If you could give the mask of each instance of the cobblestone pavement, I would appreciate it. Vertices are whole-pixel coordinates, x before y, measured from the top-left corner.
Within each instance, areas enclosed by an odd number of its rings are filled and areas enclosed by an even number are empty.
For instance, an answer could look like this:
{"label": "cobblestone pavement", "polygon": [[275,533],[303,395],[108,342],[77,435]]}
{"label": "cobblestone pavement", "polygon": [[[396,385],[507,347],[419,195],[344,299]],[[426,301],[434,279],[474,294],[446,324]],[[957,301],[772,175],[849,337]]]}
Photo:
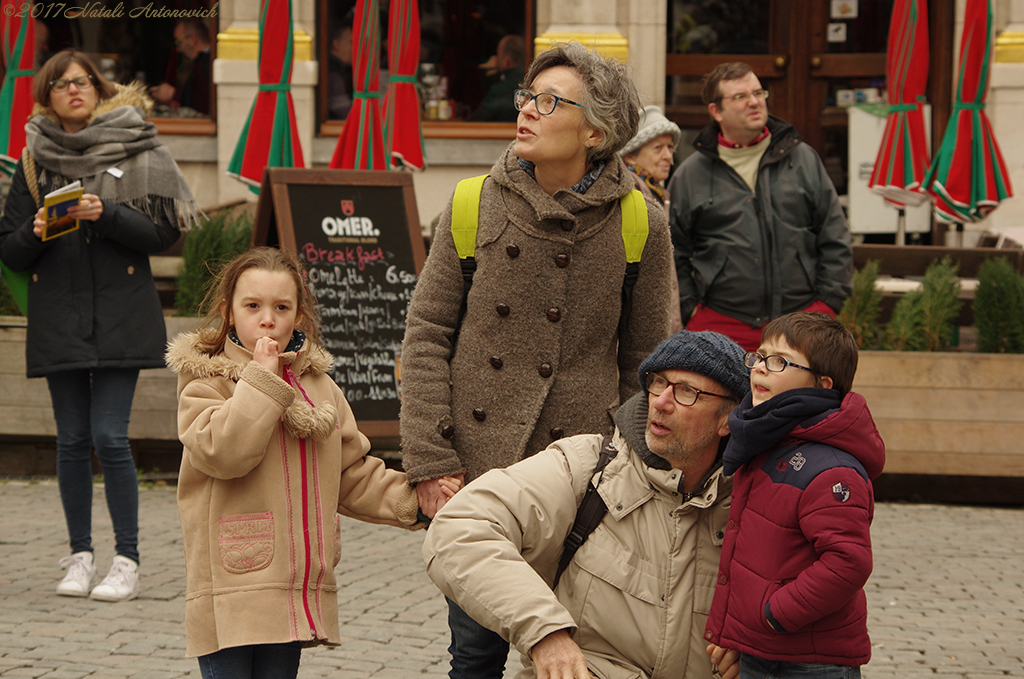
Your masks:
{"label": "cobblestone pavement", "polygon": [[[862,671],[866,679],[966,678],[1024,677],[1024,510],[932,505],[880,504],[874,522],[875,571],[867,587],[874,658]],[[66,554],[66,534],[55,481],[0,483],[0,611],[0,676],[58,679],[131,677],[141,679],[169,679],[200,676],[195,661],[184,659],[184,566],[173,487],[142,488],[140,495],[142,593],[136,601],[112,604],[56,596],[52,591],[62,574],[56,562]],[[442,678],[447,670],[446,611],[443,600],[424,575],[418,553],[423,534],[344,521],[339,601],[344,646],[304,651],[299,678],[396,679],[412,676]],[[100,572],[105,572],[113,553],[112,535],[100,484],[94,496],[94,540]],[[519,667],[514,652],[507,677]]]}

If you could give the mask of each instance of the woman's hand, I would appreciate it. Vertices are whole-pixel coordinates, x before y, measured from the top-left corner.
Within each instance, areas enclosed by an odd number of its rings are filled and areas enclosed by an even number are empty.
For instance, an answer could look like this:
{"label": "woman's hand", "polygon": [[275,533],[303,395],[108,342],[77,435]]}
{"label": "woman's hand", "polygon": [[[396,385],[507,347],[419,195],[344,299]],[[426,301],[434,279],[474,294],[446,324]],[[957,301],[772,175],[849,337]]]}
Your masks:
{"label": "woman's hand", "polygon": [[45,212],[45,208],[39,208],[33,222],[33,234],[38,238],[42,239],[43,229],[46,225]]}
{"label": "woman's hand", "polygon": [[83,194],[78,204],[70,207],[68,210],[68,215],[75,219],[94,221],[98,219],[103,213],[103,202],[99,197],[93,194]]}
{"label": "woman's hand", "polygon": [[277,375],[280,366],[279,353],[279,346],[276,340],[265,336],[258,339],[255,347],[253,351],[253,360]]}

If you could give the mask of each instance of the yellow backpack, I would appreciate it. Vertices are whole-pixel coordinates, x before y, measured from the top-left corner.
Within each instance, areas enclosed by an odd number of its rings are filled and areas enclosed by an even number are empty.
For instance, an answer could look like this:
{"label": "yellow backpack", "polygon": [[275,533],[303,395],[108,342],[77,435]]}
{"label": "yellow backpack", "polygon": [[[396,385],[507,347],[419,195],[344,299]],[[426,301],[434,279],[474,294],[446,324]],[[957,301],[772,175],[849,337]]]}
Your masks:
{"label": "yellow backpack", "polygon": [[[460,181],[455,190],[452,209],[451,232],[460,261],[464,284],[464,293],[456,333],[466,310],[466,301],[476,268],[475,255],[475,244],[478,228],[480,199],[483,183],[490,176],[486,174]],[[628,320],[632,304],[632,291],[639,272],[639,264],[649,231],[649,224],[646,201],[639,190],[634,189],[620,199],[622,218],[622,236],[625,248],[626,262],[622,292],[622,311],[620,315],[620,325]]]}

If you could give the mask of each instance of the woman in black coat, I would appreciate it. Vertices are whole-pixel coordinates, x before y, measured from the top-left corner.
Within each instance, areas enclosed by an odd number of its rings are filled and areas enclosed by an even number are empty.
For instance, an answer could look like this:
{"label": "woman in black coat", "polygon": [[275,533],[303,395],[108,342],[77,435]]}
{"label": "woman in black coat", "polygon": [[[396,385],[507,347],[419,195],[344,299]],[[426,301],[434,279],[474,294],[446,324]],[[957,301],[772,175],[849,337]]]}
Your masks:
{"label": "woman in black coat", "polygon": [[[71,555],[60,561],[67,572],[56,593],[110,601],[133,599],[138,591],[138,501],[137,478],[128,439],[128,423],[139,369],[162,367],[166,338],[161,308],[149,264],[149,254],[166,250],[195,217],[195,202],[171,155],[156,137],[155,127],[144,118],[152,104],[140,85],[124,87],[106,81],[84,54],[67,49],[51,58],[34,77],[35,107],[27,125],[27,155],[18,163],[0,222],[0,259],[12,270],[30,272],[26,356],[28,376],[47,378],[57,426],[57,475],[69,533]],[[117,554],[106,578],[97,586],[91,539],[92,478],[90,453],[94,447],[102,467],[107,504],[114,528]],[[79,221],[80,228],[44,242],[41,237],[45,219],[41,196],[78,180],[82,182],[84,194],[67,215]]]}

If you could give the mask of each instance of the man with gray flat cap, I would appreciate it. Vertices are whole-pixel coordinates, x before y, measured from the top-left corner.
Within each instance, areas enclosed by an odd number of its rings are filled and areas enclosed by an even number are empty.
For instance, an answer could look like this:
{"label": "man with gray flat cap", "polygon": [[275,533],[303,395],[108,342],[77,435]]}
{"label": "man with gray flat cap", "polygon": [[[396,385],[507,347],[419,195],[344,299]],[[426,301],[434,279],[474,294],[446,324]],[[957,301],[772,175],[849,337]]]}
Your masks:
{"label": "man with gray flat cap", "polygon": [[[436,515],[422,548],[429,576],[441,590],[480,623],[510,641],[523,654],[521,679],[709,678],[715,673],[729,679],[738,675],[737,655],[732,651],[709,658],[703,636],[718,571],[718,562],[729,510],[730,479],[723,477],[721,454],[728,431],[728,414],[749,390],[749,371],[743,366],[744,350],[720,333],[682,331],[664,340],[638,368],[642,390],[618,409],[613,436],[581,435],[559,440],[540,453],[507,468],[489,471],[462,490]],[[561,573],[559,563],[569,532],[585,536]],[[595,513],[595,496],[600,507],[593,522],[582,519]]]}

